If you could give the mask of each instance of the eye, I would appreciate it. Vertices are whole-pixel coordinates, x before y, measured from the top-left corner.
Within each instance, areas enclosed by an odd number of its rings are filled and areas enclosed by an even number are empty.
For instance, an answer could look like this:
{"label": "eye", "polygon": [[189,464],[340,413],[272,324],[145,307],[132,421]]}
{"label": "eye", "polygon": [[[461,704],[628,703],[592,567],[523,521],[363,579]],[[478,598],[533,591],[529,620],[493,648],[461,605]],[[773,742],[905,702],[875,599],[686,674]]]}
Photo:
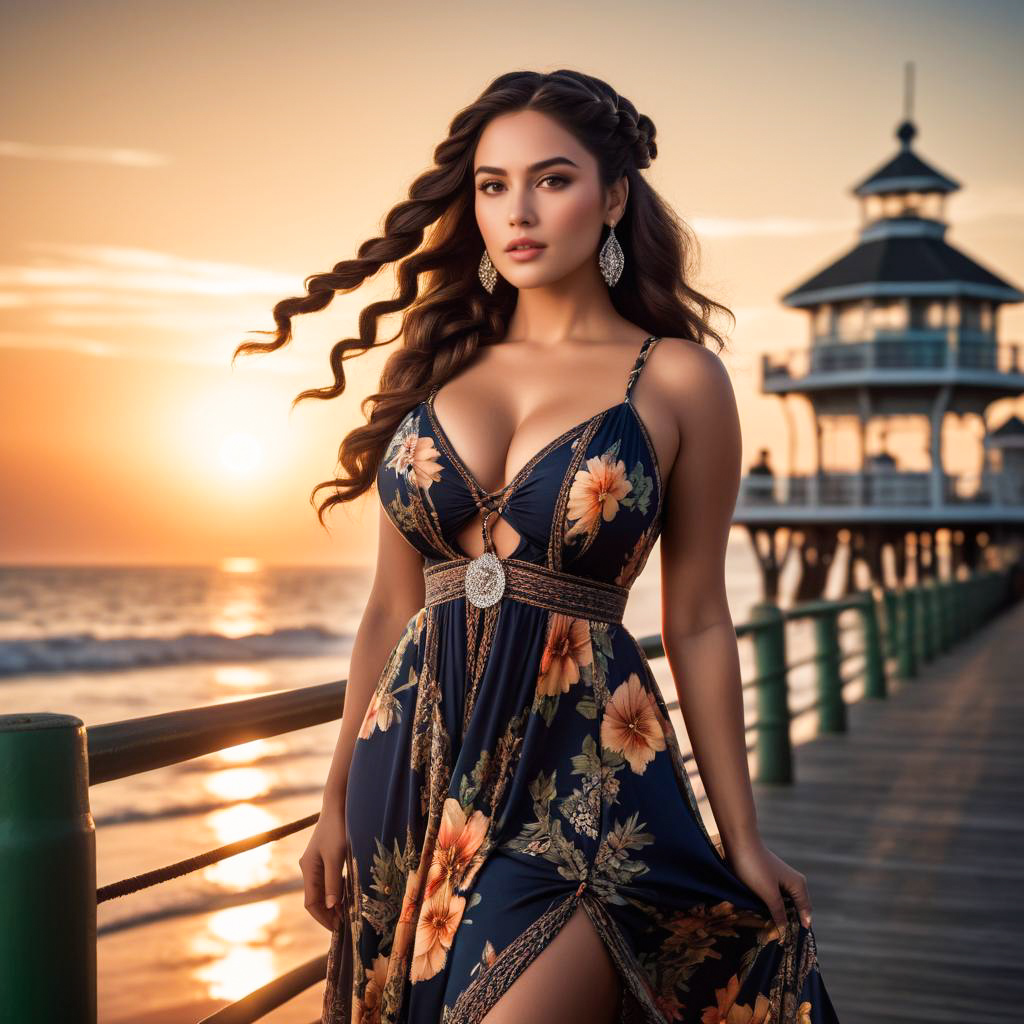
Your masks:
{"label": "eye", "polygon": [[[570,180],[559,174],[549,174],[540,179],[540,182],[554,181],[558,183],[559,188],[568,183]],[[490,185],[498,185],[503,187],[503,182],[492,179],[482,182],[478,189],[485,194],[496,194],[488,190]]]}

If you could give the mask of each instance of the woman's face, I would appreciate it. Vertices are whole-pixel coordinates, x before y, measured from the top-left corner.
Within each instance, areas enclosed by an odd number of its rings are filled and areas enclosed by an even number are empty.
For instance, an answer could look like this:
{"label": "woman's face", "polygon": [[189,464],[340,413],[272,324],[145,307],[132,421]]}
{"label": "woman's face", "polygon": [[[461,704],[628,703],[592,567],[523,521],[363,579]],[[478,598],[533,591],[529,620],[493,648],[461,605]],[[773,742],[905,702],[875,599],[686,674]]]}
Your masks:
{"label": "woman's face", "polygon": [[[481,133],[473,162],[476,218],[489,256],[498,273],[518,289],[554,284],[583,267],[598,276],[596,252],[604,225],[620,218],[628,189],[625,177],[606,191],[600,183],[597,161],[561,124],[538,111],[519,111],[494,117]],[[525,235],[543,247],[519,257],[507,251],[510,244]]]}

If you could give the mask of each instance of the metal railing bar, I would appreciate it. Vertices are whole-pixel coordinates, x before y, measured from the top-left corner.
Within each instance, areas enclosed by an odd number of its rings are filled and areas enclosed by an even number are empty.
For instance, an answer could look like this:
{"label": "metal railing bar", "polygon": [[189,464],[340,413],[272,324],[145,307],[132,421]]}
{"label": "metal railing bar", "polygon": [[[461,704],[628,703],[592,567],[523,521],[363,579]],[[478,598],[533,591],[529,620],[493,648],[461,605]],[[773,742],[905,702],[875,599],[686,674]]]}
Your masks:
{"label": "metal railing bar", "polygon": [[321,724],[339,718],[346,687],[344,680],[208,706],[152,715],[88,727],[89,786],[172,765],[249,741]]}

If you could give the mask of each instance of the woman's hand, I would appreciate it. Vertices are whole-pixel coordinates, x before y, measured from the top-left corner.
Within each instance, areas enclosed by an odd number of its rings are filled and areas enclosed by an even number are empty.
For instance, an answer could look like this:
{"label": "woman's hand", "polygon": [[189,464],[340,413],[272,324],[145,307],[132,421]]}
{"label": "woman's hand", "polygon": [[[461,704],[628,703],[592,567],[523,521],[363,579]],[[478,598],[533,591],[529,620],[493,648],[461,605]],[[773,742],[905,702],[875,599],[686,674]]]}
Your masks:
{"label": "woman's hand", "polygon": [[340,908],[342,877],[342,867],[345,863],[348,845],[343,807],[330,806],[325,802],[308,844],[299,862],[304,881],[304,904],[309,913],[328,930],[333,930],[340,920]]}
{"label": "woman's hand", "polygon": [[804,927],[811,927],[811,907],[805,876],[787,864],[772,852],[759,839],[740,846],[734,850],[726,850],[727,858],[737,876],[765,901],[781,934],[785,931],[787,920],[782,895],[783,889],[791,895],[798,909]]}

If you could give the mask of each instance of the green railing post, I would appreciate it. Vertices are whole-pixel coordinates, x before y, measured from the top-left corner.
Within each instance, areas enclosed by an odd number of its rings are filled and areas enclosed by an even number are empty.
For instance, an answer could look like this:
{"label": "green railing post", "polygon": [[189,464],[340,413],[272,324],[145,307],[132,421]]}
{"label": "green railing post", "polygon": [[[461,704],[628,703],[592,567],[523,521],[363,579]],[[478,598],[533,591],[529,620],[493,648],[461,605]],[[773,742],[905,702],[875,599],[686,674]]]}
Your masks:
{"label": "green railing post", "polygon": [[936,657],[947,648],[947,625],[942,588],[942,581],[937,575],[931,584],[934,615],[935,635],[934,640]]}
{"label": "green railing post", "polygon": [[940,610],[940,621],[939,640],[940,650],[944,652],[950,649],[954,642],[954,613],[952,605],[950,585],[947,580],[937,580],[935,586],[937,599]]}
{"label": "green railing post", "polygon": [[989,605],[989,618],[995,617],[1004,606],[1006,602],[1007,588],[1007,577],[1006,572],[992,572],[990,577],[991,583],[991,597]]}
{"label": "green railing post", "polygon": [[819,732],[846,732],[846,710],[843,698],[839,666],[838,613],[834,610],[825,610],[815,615],[816,656],[818,672]]}
{"label": "green railing post", "polygon": [[0,875],[3,891],[0,901],[0,1016],[5,1020],[95,1024],[97,1017],[96,958],[96,877],[95,830],[89,806],[87,745],[84,723],[75,716],[47,713],[0,715]]}
{"label": "green railing post", "polygon": [[971,581],[970,578],[956,581],[956,640],[966,640],[971,634]]}
{"label": "green railing post", "polygon": [[937,575],[930,583],[933,612],[934,652],[935,656],[944,651],[946,644],[946,620],[944,603],[941,588],[941,581]]}
{"label": "green railing post", "polygon": [[885,635],[884,655],[885,659],[897,659],[899,655],[899,637],[898,626],[900,613],[899,608],[899,594],[896,590],[885,589],[883,593],[883,598],[885,614]]}
{"label": "green railing post", "polygon": [[935,620],[933,594],[933,588],[926,583],[918,586],[919,627],[920,631],[919,644],[920,660],[925,663],[930,662],[934,657],[936,652],[935,637]]}
{"label": "green railing post", "polygon": [[899,669],[900,677],[905,680],[916,676],[918,663],[917,657],[916,602],[916,595],[913,588],[905,587],[898,593],[898,603],[899,611],[897,620],[899,631]]}
{"label": "green railing post", "polygon": [[954,575],[949,581],[950,599],[953,627],[952,631],[954,644],[959,643],[964,637],[966,633],[965,610],[961,581]]}
{"label": "green railing post", "polygon": [[965,584],[966,588],[966,601],[968,610],[967,615],[969,626],[969,630],[972,634],[978,629],[980,622],[979,600],[980,596],[979,579],[978,575],[975,571],[968,579]]}
{"label": "green railing post", "polygon": [[757,781],[768,783],[792,783],[793,779],[786,654],[785,649],[785,619],[778,606],[770,602],[760,602],[751,608],[750,621],[754,628],[752,637],[754,649],[757,680]]}
{"label": "green railing post", "polygon": [[864,599],[860,609],[864,642],[865,670],[865,692],[867,696],[881,699],[887,696],[886,674],[881,642],[876,603],[872,591],[868,590],[864,595]]}

